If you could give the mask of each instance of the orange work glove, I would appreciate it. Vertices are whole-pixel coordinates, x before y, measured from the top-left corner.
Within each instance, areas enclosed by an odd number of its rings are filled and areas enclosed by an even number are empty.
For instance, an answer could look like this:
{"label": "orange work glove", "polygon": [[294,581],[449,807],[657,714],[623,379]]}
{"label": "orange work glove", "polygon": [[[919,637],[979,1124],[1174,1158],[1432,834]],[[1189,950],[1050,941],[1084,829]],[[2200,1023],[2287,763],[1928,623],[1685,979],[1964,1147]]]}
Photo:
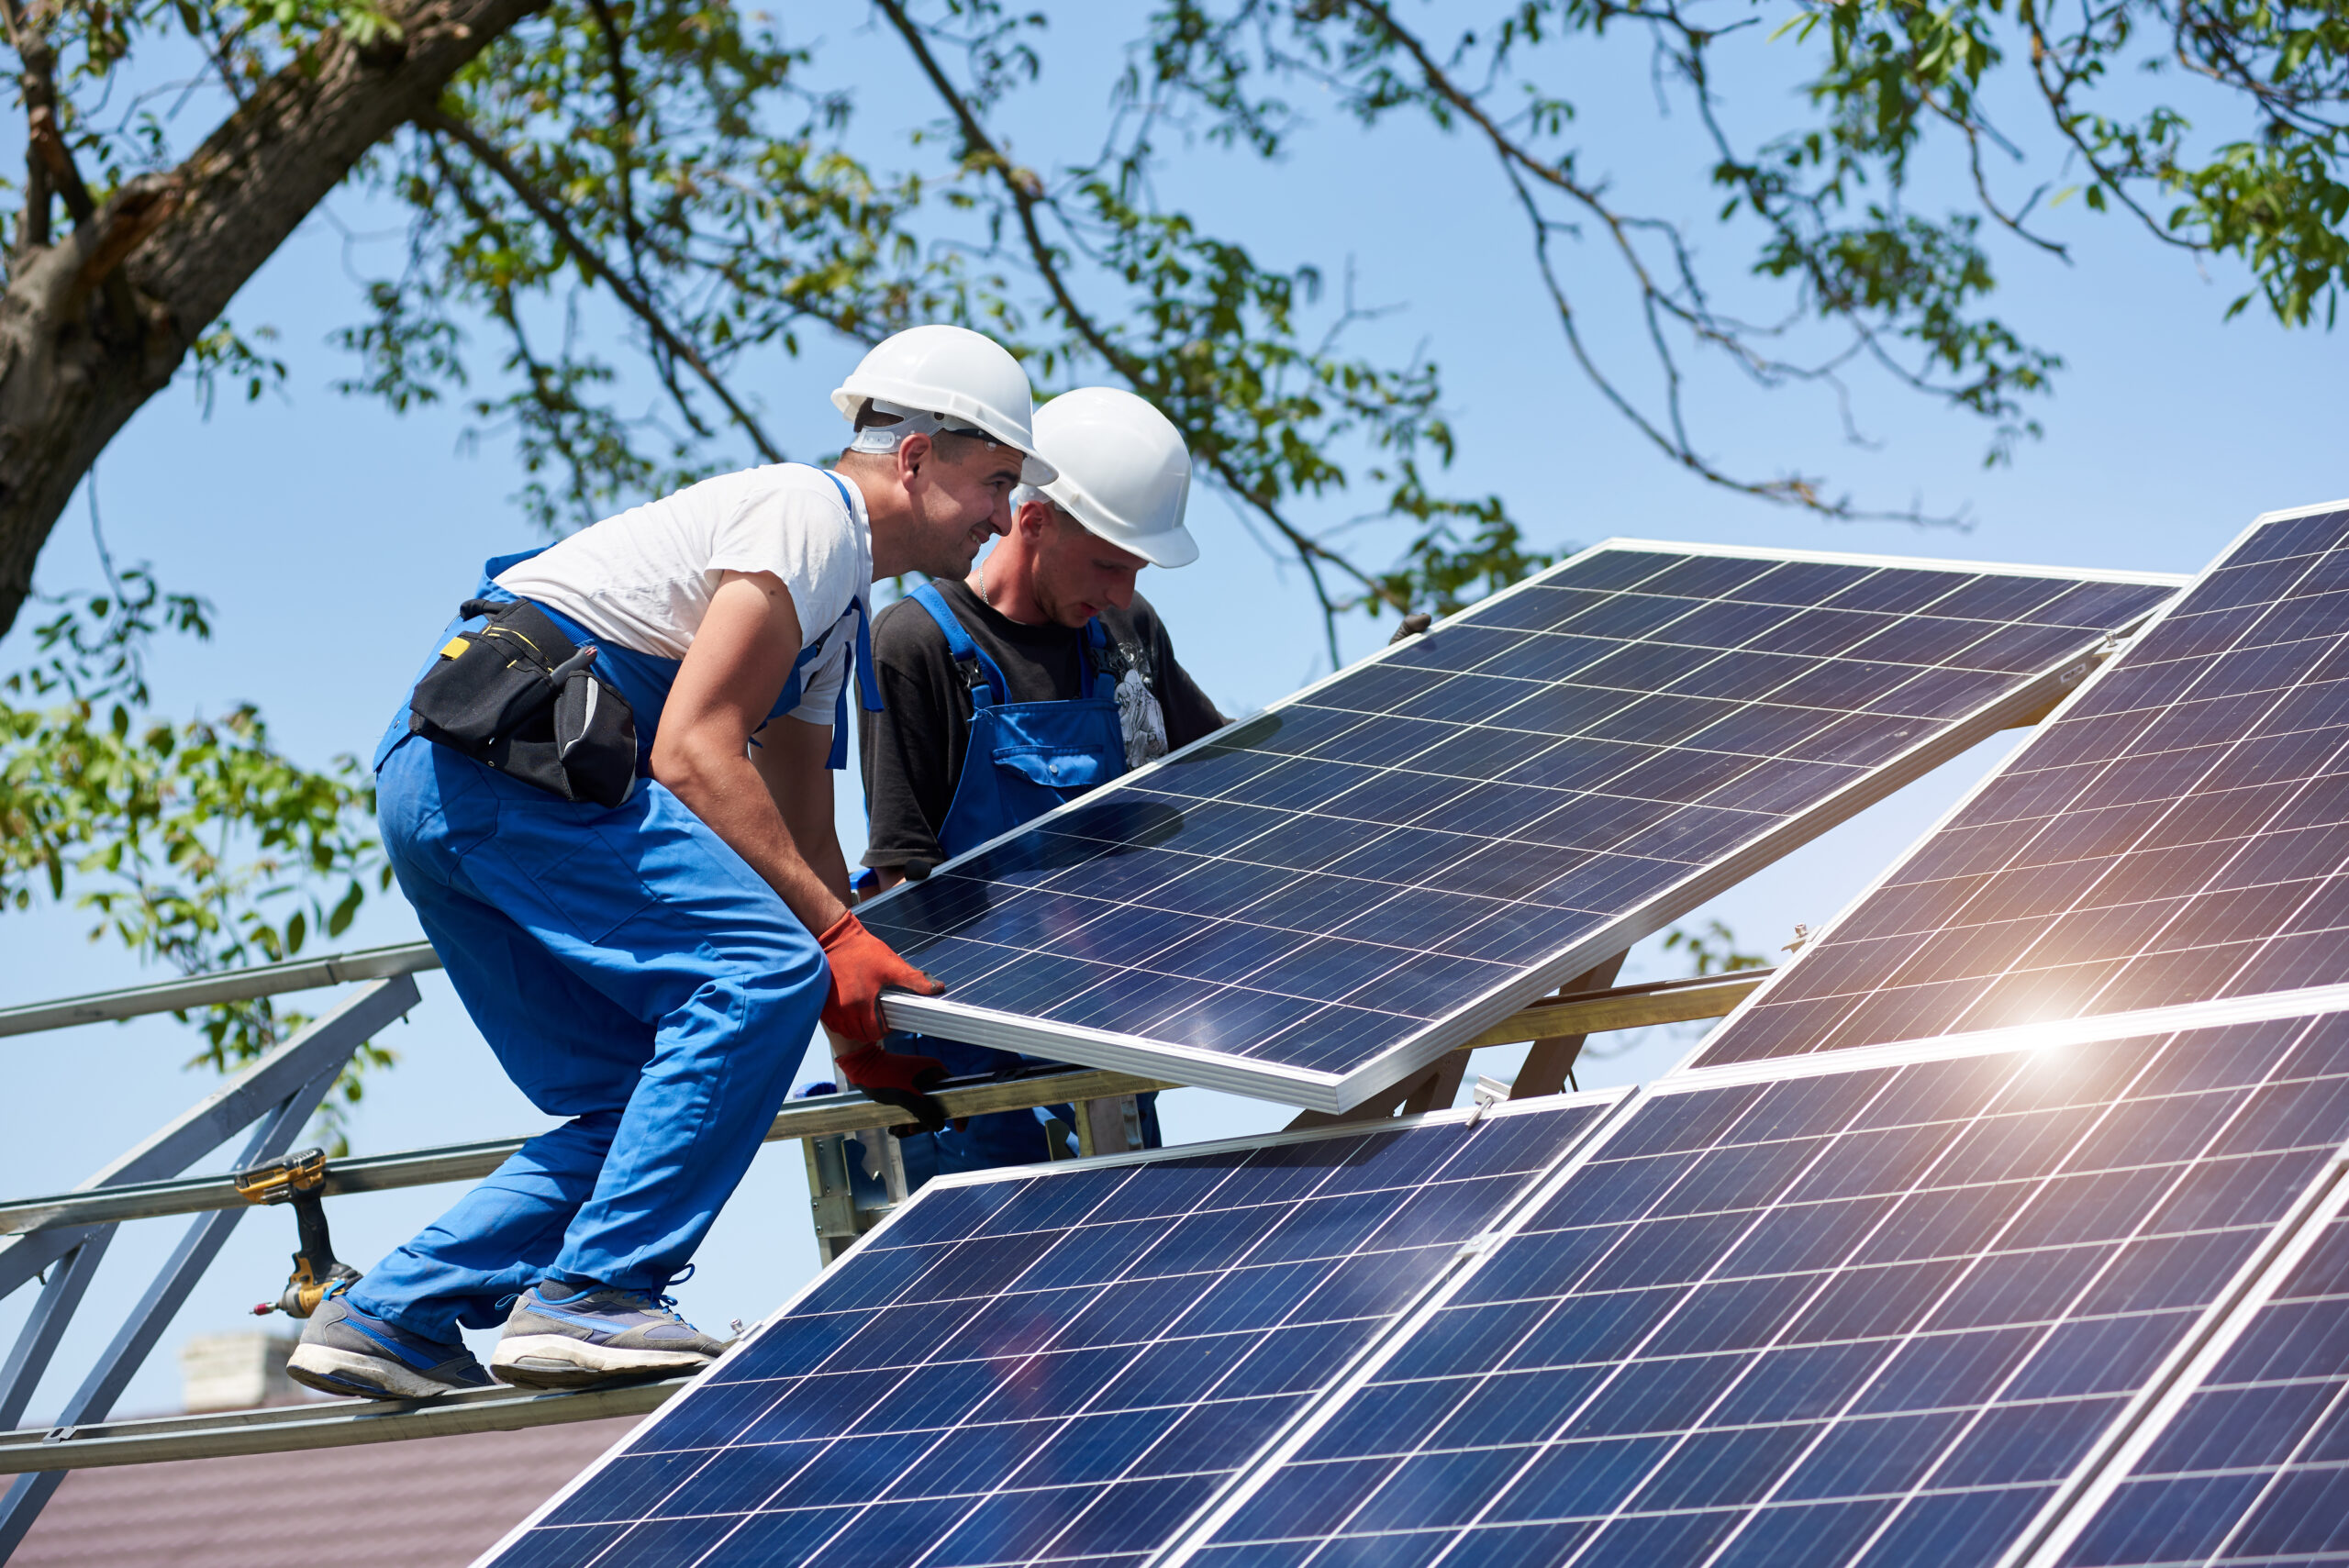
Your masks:
{"label": "orange work glove", "polygon": [[[834,1065],[843,1079],[872,1100],[907,1113],[918,1120],[923,1131],[937,1132],[946,1125],[943,1105],[923,1091],[948,1076],[941,1062],[928,1056],[886,1051],[880,1044],[869,1044],[835,1057]],[[913,1129],[894,1126],[889,1130],[902,1136]]]}
{"label": "orange work glove", "polygon": [[846,913],[818,938],[829,969],[829,991],[820,1017],[825,1026],[847,1039],[875,1046],[888,1031],[877,1004],[884,986],[896,986],[924,995],[942,995],[946,987],[907,962],[880,940],[870,933],[852,913]]}

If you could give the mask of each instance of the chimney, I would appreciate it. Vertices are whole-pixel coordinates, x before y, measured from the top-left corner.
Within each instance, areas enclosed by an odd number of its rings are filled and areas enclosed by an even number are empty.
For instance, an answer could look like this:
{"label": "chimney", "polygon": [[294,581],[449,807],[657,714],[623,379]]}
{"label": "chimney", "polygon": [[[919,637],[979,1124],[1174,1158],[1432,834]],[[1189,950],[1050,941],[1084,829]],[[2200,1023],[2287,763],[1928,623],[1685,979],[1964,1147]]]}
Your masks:
{"label": "chimney", "polygon": [[190,1413],[246,1408],[291,1402],[303,1396],[286,1372],[288,1359],[298,1339],[257,1329],[190,1337],[177,1352],[182,1374],[184,1410]]}

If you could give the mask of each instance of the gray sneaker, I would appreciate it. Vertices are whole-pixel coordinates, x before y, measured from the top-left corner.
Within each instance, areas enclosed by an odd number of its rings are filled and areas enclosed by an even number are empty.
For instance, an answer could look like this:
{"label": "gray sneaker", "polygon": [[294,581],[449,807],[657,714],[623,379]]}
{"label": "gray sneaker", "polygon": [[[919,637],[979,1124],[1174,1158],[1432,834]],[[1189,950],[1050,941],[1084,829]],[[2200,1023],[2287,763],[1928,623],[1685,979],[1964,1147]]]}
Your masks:
{"label": "gray sneaker", "polygon": [[543,1282],[520,1295],[491,1360],[491,1372],[503,1382],[527,1387],[568,1388],[622,1379],[664,1376],[696,1371],[713,1362],[731,1343],[702,1333],[671,1309],[668,1297],[593,1284],[566,1295],[562,1285]]}
{"label": "gray sneaker", "polygon": [[308,1319],[287,1367],[290,1377],[306,1386],[329,1395],[405,1399],[436,1397],[464,1389],[493,1386],[492,1379],[462,1342],[434,1341],[351,1307],[339,1289],[325,1298]]}

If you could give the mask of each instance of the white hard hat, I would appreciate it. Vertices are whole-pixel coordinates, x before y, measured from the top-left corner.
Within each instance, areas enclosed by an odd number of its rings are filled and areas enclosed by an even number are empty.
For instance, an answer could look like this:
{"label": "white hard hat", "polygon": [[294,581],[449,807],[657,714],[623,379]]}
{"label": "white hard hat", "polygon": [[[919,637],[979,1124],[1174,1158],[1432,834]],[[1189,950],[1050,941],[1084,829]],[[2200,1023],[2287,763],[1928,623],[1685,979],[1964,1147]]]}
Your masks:
{"label": "white hard hat", "polygon": [[1040,488],[1091,533],[1156,565],[1170,568],[1190,564],[1200,551],[1184,526],[1192,463],[1178,429],[1156,407],[1132,393],[1107,387],[1086,387],[1062,394],[1035,412],[1036,447],[1058,471],[1058,477]]}
{"label": "white hard hat", "polygon": [[1054,478],[1053,466],[1038,456],[1031,429],[1032,396],[1025,372],[1008,351],[983,334],[949,324],[918,326],[894,334],[871,350],[830,397],[836,407],[853,423],[871,401],[897,406],[889,412],[916,410],[974,428],[991,439],[1026,454],[1020,480],[1040,486]]}

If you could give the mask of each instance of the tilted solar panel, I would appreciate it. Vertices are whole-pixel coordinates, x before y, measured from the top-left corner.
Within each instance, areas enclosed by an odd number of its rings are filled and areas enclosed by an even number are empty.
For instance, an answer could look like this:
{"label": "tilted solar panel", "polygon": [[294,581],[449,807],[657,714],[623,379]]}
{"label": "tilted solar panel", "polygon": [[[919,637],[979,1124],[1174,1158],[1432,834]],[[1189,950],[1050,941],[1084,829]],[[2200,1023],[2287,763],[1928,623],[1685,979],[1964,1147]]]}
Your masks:
{"label": "tilted solar panel", "polygon": [[2053,1518],[2321,1188],[2349,1127],[2349,1017],[2336,1015],[1982,1055],[1952,1041],[1898,1065],[1836,1071],[1830,1060],[1661,1084],[1565,1168],[1481,1259],[1455,1276],[1165,1562],[1205,1565],[1496,1564],[1988,1568]]}
{"label": "tilted solar panel", "polygon": [[2315,1229],[2313,1249],[2289,1265],[2278,1285],[2249,1303],[2210,1351],[2210,1364],[2181,1392],[2171,1413],[2153,1426],[2119,1483],[2086,1514],[2084,1527],[2033,1560],[2072,1568],[2150,1568],[2155,1564],[2316,1564],[2349,1562],[2349,1219],[2335,1217]]}
{"label": "tilted solar panel", "polygon": [[1623,1096],[1609,1092],[1503,1107],[1474,1123],[1453,1112],[1376,1130],[1340,1129],[1232,1146],[939,1179],[484,1560],[507,1568],[682,1568],[688,1563],[801,1563],[1128,1562],[1164,1540],[1409,1305]]}
{"label": "tilted solar panel", "polygon": [[2349,504],[2263,518],[2015,756],[1711,1037],[1698,1062],[1709,1065],[2349,981]]}
{"label": "tilted solar panel", "polygon": [[1335,1110],[1401,1079],[1532,997],[1622,951],[1726,885],[1988,733],[2053,700],[2107,634],[2137,622],[2172,592],[2177,579],[1610,541],[1562,566],[859,910],[867,924],[952,989],[938,1000],[892,995],[885,1011],[898,1027]]}

